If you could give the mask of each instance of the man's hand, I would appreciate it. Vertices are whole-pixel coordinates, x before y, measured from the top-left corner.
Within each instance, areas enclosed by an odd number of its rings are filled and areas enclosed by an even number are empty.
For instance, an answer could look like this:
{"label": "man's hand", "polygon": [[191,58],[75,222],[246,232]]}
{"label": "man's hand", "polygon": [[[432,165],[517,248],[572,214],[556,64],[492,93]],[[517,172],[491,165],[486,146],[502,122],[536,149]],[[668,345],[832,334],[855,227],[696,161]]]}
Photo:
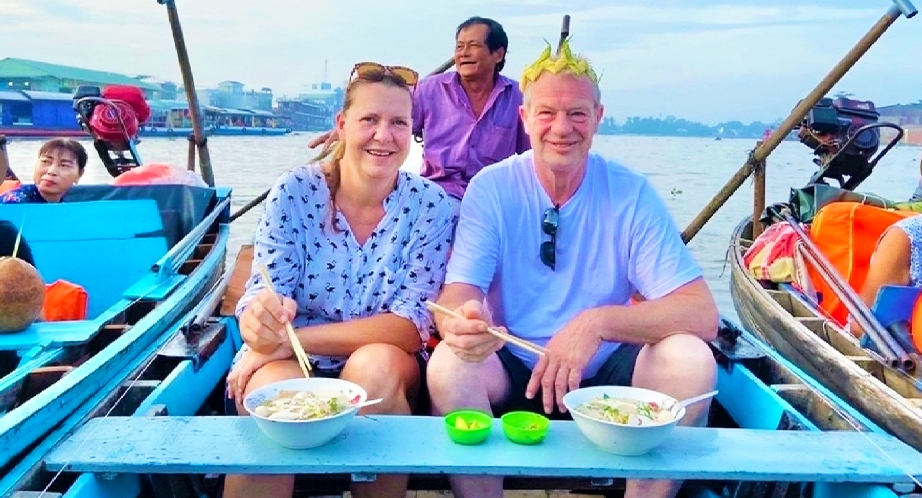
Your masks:
{"label": "man's hand", "polygon": [[293,320],[297,311],[297,302],[287,297],[277,297],[269,288],[264,288],[246,307],[242,313],[239,322],[241,335],[243,339],[254,351],[266,354],[273,352],[281,344],[289,342],[285,325]]}
{"label": "man's hand", "polygon": [[329,146],[337,137],[335,130],[330,130],[320,135],[308,143],[309,148],[313,149],[322,144],[325,147]]}
{"label": "man's hand", "polygon": [[464,319],[449,317],[443,319],[442,325],[439,329],[443,337],[443,342],[449,346],[458,358],[464,361],[478,363],[483,361],[490,355],[502,348],[504,341],[495,337],[486,331],[489,320],[481,302],[472,300],[466,302],[460,307],[456,311],[465,317]]}
{"label": "man's hand", "polygon": [[579,314],[554,335],[545,347],[548,351],[547,355],[539,358],[526,389],[526,398],[533,399],[540,385],[544,409],[547,414],[552,413],[555,401],[561,413],[567,412],[562,399],[567,392],[579,388],[583,370],[597,352],[602,340],[599,327],[595,325],[593,310],[589,309]]}

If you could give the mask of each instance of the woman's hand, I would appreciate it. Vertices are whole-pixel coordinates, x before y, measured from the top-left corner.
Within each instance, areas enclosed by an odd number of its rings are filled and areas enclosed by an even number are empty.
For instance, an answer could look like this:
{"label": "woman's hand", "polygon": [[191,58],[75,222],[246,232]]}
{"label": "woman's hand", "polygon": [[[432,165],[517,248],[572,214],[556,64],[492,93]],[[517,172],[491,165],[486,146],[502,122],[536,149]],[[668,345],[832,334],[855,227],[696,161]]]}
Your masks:
{"label": "woman's hand", "polygon": [[254,373],[267,364],[274,361],[284,360],[292,357],[293,353],[289,343],[286,342],[281,344],[271,354],[265,354],[250,350],[246,351],[234,366],[227,376],[227,393],[229,398],[242,401],[245,393],[246,387]]}
{"label": "woman's hand", "polygon": [[254,351],[265,354],[273,353],[282,344],[289,343],[285,325],[293,320],[297,311],[297,303],[289,297],[276,297],[270,289],[265,288],[249,303],[241,314],[239,322],[241,335],[246,344]]}

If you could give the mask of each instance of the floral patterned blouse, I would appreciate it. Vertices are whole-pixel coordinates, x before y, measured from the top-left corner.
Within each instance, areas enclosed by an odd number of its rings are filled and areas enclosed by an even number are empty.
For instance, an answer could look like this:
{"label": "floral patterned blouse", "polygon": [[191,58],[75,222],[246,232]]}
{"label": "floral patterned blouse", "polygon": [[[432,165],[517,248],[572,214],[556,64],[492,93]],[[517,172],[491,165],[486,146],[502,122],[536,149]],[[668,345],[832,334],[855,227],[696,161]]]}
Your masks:
{"label": "floral patterned blouse", "polygon": [[47,202],[40,194],[37,187],[33,184],[24,185],[16,189],[0,195],[0,204],[25,203],[45,203]]}
{"label": "floral patterned blouse", "polygon": [[906,218],[896,222],[894,226],[904,231],[910,240],[911,247],[910,256],[910,280],[909,285],[915,287],[922,287],[922,215]]}
{"label": "floral patterned blouse", "polygon": [[[334,215],[337,231],[332,230],[330,192],[319,164],[297,167],[283,174],[271,190],[255,234],[253,262],[266,265],[277,292],[296,301],[299,309],[292,325],[299,327],[342,321],[390,312],[412,321],[419,331],[421,349],[434,325],[424,302],[437,296],[444,279],[454,223],[451,206],[442,188],[427,179],[404,171],[399,172],[395,188],[384,202],[385,216],[362,246],[355,239],[344,216],[338,210]],[[237,316],[265,284],[254,266],[243,297],[237,302]],[[346,357],[310,355],[313,363],[322,370],[336,370],[345,363]]]}

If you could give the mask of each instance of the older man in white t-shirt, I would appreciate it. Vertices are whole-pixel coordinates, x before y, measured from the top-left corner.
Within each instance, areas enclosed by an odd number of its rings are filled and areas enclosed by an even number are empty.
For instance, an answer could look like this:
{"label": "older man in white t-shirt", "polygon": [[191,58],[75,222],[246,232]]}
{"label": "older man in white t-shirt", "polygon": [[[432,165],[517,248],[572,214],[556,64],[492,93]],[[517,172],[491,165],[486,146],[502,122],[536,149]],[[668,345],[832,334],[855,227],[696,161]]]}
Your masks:
{"label": "older man in white t-shirt", "polygon": [[[603,111],[595,75],[585,59],[573,56],[566,45],[556,58],[546,52],[523,75],[524,103],[520,111],[533,150],[487,167],[471,180],[462,202],[461,215],[440,304],[463,313],[466,319],[437,317],[437,327],[443,338],[430,359],[426,377],[435,414],[441,415],[459,407],[479,408],[498,415],[513,410],[543,411],[556,417],[565,416],[562,398],[566,392],[587,385],[634,385],[664,392],[680,399],[710,391],[716,383],[716,364],[707,343],[717,335],[718,311],[700,270],[682,241],[670,214],[646,178],[589,151]],[[454,476],[451,486],[458,497],[502,497],[502,478]],[[672,497],[678,489],[678,482],[629,480],[626,497]],[[488,324],[506,328],[509,333],[546,347],[548,354],[540,360],[528,351],[504,343],[485,332]],[[705,425],[708,403],[691,406],[682,424]],[[630,304],[636,292],[645,298],[641,302]]]}

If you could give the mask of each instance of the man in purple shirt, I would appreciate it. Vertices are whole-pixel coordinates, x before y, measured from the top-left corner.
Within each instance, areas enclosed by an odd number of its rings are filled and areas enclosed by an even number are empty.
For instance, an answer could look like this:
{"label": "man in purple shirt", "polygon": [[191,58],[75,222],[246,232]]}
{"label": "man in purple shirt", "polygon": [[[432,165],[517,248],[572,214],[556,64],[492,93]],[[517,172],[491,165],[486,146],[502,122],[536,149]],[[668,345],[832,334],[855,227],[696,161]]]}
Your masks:
{"label": "man in purple shirt", "polygon": [[[441,185],[449,195],[456,219],[460,208],[460,200],[471,178],[484,167],[530,149],[530,142],[519,117],[519,107],[522,103],[522,95],[517,82],[501,75],[508,46],[508,38],[502,26],[493,19],[473,17],[457,26],[454,56],[455,71],[429,76],[420,81],[414,92],[413,125],[414,136],[424,139],[422,175]],[[329,132],[311,141],[309,147],[314,148],[331,138]]]}
{"label": "man in purple shirt", "polygon": [[414,96],[413,122],[414,134],[424,139],[422,175],[440,184],[453,199],[457,213],[461,198],[471,178],[484,167],[530,149],[529,140],[519,117],[519,107],[522,103],[522,94],[516,82],[500,74],[508,47],[508,38],[501,25],[492,19],[473,17],[458,25],[454,55],[455,71],[427,77],[419,83]]}

